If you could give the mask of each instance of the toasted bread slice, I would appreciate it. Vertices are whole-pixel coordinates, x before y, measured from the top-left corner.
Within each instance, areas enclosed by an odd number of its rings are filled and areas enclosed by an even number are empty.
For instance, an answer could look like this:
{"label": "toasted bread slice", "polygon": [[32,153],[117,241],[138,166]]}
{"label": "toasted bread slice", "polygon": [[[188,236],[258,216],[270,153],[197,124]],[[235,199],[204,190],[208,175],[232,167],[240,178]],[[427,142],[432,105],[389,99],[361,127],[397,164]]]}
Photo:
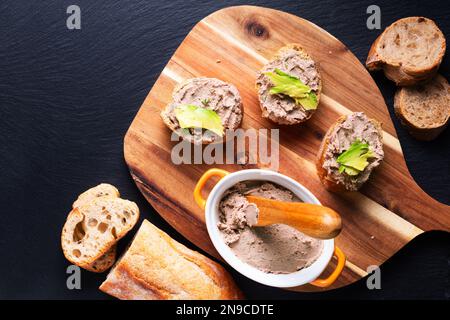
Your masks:
{"label": "toasted bread slice", "polygon": [[[72,207],[77,208],[86,205],[96,198],[101,197],[112,197],[116,198],[120,197],[120,194],[116,187],[106,183],[102,183],[98,185],[89,189],[81,194],[73,204]],[[105,271],[111,267],[114,263],[116,258],[116,248],[115,244],[112,248],[89,265],[85,266],[84,268],[90,271],[100,273]]]}
{"label": "toasted bread slice", "polygon": [[61,241],[64,254],[69,261],[88,270],[92,269],[92,263],[110,250],[116,243],[120,239],[134,226],[139,217],[139,210],[136,204],[130,201],[118,198],[108,197],[100,197],[93,200],[87,204],[78,208],[73,209],[68,216],[62,232]]}
{"label": "toasted bread slice", "polygon": [[[349,115],[340,117],[328,130],[323,139],[317,156],[316,167],[319,178],[326,189],[337,192],[348,191],[357,191],[368,179],[371,173],[381,162],[384,157],[384,152],[382,146],[382,132],[381,123],[373,119],[369,119],[363,112],[356,112]],[[339,165],[336,160],[341,153],[348,149],[349,145],[357,139],[368,143],[371,149],[377,156],[369,160],[370,164],[357,176],[349,176],[345,173],[339,173]],[[365,130],[355,129],[359,126],[364,126]]]}
{"label": "toasted bread slice", "polygon": [[211,131],[197,128],[188,128],[182,129],[175,114],[175,109],[181,105],[193,105],[215,111],[221,119],[225,134],[227,130],[234,130],[240,127],[243,115],[243,106],[241,97],[237,89],[234,85],[225,82],[218,79],[201,77],[202,78],[194,78],[184,81],[175,87],[172,94],[172,101],[161,111],[160,115],[163,121],[171,130],[179,135],[184,140],[196,144],[208,144],[219,141],[224,141],[225,137],[220,137]]}
{"label": "toasted bread slice", "polygon": [[425,82],[433,77],[437,71],[442,61],[446,48],[446,41],[442,32],[432,20],[422,17],[407,17],[399,20],[390,25],[375,41],[372,45],[366,61],[366,65],[369,70],[376,70],[383,69],[386,77],[393,81],[400,86],[409,86]]}
{"label": "toasted bread slice", "polygon": [[144,220],[129,248],[109,273],[106,280],[101,284],[100,289],[105,292],[120,299],[131,300],[154,300],[201,299],[217,300],[228,299],[242,299],[243,295],[234,282],[231,276],[222,266],[201,254],[186,247],[173,239],[148,221]]}
{"label": "toasted bread slice", "polygon": [[256,87],[258,91],[258,96],[263,117],[269,119],[278,124],[290,125],[302,123],[310,118],[316,109],[308,110],[302,106],[296,104],[294,100],[287,96],[271,94],[269,91],[273,86],[269,79],[264,73],[273,72],[276,68],[298,78],[305,84],[311,87],[312,91],[316,94],[318,103],[319,102],[322,89],[322,83],[318,65],[306,51],[298,44],[293,43],[280,48],[277,53],[262,69],[259,73],[256,82]]}
{"label": "toasted bread slice", "polygon": [[394,101],[394,110],[401,122],[408,130],[412,136],[419,140],[430,140],[434,139],[445,129],[448,124],[450,115],[450,85],[442,75],[438,75],[429,82],[425,84],[412,87],[402,87],[397,90]]}

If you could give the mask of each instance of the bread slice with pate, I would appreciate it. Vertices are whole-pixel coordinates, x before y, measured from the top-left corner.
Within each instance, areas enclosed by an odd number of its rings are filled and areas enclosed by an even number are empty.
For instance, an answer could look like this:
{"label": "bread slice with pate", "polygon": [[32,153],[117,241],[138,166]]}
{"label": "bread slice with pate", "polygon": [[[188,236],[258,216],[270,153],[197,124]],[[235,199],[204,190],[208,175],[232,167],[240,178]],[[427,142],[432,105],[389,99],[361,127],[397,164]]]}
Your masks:
{"label": "bread slice with pate", "polygon": [[279,49],[274,57],[267,63],[263,67],[259,73],[256,82],[256,86],[260,105],[262,112],[262,116],[278,124],[289,125],[299,124],[309,119],[317,109],[319,102],[322,89],[322,83],[318,65],[308,53],[298,44],[289,44]]}
{"label": "bread slice with pate", "polygon": [[373,119],[369,119],[363,112],[356,112],[345,116],[340,117],[335,124],[330,127],[323,139],[318,155],[316,164],[317,172],[322,183],[328,190],[335,191],[357,191],[369,178],[373,170],[380,165],[384,157],[381,123]]}
{"label": "bread slice with pate", "polygon": [[243,115],[243,106],[241,97],[236,87],[231,84],[215,78],[200,77],[186,80],[175,87],[172,94],[172,101],[161,111],[160,115],[165,125],[184,140],[196,144],[208,144],[223,141],[226,137],[227,130],[234,131],[240,127]]}

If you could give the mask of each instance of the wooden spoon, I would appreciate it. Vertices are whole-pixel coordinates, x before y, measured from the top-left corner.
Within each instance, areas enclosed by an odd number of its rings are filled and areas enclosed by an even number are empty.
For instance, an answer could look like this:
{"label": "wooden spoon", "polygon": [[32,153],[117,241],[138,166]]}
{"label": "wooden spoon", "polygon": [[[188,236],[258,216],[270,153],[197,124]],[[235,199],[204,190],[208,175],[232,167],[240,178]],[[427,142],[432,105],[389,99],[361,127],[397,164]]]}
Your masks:
{"label": "wooden spoon", "polygon": [[278,223],[289,225],[312,237],[322,239],[330,239],[335,237],[340,233],[342,226],[341,219],[338,213],[330,208],[324,206],[307,203],[297,202],[286,202],[248,195],[246,197],[248,201],[255,204],[259,210],[256,217],[249,217],[248,222],[251,226],[265,226]]}

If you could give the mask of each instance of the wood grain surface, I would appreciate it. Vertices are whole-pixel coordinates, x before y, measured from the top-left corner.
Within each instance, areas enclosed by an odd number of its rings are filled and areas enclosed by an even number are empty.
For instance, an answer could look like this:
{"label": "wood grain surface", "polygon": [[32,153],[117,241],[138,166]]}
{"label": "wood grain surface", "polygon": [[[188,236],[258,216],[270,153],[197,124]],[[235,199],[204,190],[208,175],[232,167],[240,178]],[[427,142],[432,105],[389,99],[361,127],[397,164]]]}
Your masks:
{"label": "wood grain surface", "polygon": [[[171,160],[170,152],[175,143],[170,141],[170,132],[161,121],[158,113],[170,100],[174,86],[185,79],[202,76],[215,77],[235,84],[242,96],[245,110],[242,128],[280,128],[280,172],[295,179],[312,191],[321,202],[339,212],[343,220],[343,231],[336,240],[347,256],[348,260],[344,272],[332,288],[348,285],[365,275],[367,266],[381,264],[417,235],[427,230],[450,230],[450,208],[432,199],[416,185],[409,173],[405,163],[401,147],[382,96],[370,75],[351,52],[336,38],[312,23],[287,13],[258,7],[240,6],[220,10],[200,21],[189,34],[170,60],[148,95],[125,136],[124,155],[132,176],[140,190],[151,204],[168,222],[193,243],[213,255],[219,257],[209,239],[204,222],[203,212],[195,205],[192,195],[195,183],[203,172],[213,166],[203,165],[174,165]],[[328,128],[340,116],[355,111],[361,111],[383,123],[385,160],[362,190],[356,193],[333,194],[323,188],[315,172],[314,160],[322,138]],[[269,58],[282,46],[292,42],[300,43],[314,58],[319,64],[324,84],[323,93],[318,110],[308,122],[300,126],[280,127],[262,118],[254,87],[256,73]],[[233,165],[214,165],[230,171],[234,171],[257,166]],[[308,285],[298,290],[313,290]],[[326,272],[332,269],[332,263]]]}

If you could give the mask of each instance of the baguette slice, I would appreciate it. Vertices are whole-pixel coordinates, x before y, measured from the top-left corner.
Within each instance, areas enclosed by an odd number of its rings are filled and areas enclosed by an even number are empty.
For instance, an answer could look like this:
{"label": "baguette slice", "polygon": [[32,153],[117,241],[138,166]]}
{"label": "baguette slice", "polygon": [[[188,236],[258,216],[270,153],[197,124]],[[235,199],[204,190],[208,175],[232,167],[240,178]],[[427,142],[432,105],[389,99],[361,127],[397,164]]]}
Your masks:
{"label": "baguette slice", "polygon": [[[351,191],[357,191],[368,179],[371,173],[381,162],[384,157],[384,152],[382,148],[382,132],[381,124],[374,119],[370,119],[362,112],[356,112],[346,116],[341,116],[328,130],[323,139],[317,156],[316,167],[319,178],[326,189],[334,192]],[[370,147],[378,156],[374,159],[370,160],[370,164],[357,177],[351,177],[343,173],[338,172],[339,166],[336,161],[337,157],[348,148],[348,145],[356,139],[363,141],[368,142]],[[348,120],[354,117],[364,123],[366,130],[355,130],[354,124]],[[342,139],[349,139],[347,142],[339,141],[337,137],[342,137]],[[374,141],[369,142],[371,136]]]}
{"label": "baguette slice", "polygon": [[[306,110],[303,106],[296,104],[293,99],[279,95],[272,95],[269,91],[272,87],[270,80],[264,73],[269,72],[273,72],[276,68],[298,78],[305,84],[311,87],[312,91],[316,94],[319,103],[322,89],[322,84],[321,77],[317,63],[313,59],[299,44],[292,43],[280,48],[276,54],[262,69],[258,74],[256,85],[260,105],[262,112],[262,116],[278,124],[287,125],[292,125],[301,123],[307,121],[317,109]],[[290,62],[293,67],[286,68]]]}
{"label": "baguette slice", "polygon": [[375,41],[372,45],[366,61],[366,66],[370,71],[383,69],[385,76],[400,86],[409,86],[425,82],[433,77],[437,71],[442,61],[446,48],[446,41],[442,32],[432,20],[422,17],[407,17],[399,20],[390,25]]}
{"label": "baguette slice", "polygon": [[450,85],[442,75],[438,75],[426,84],[412,87],[402,87],[397,90],[394,101],[394,109],[397,116],[401,122],[408,130],[412,136],[419,140],[430,140],[434,139],[445,129],[448,124],[450,115]]}
{"label": "baguette slice", "polygon": [[174,88],[172,95],[172,101],[161,111],[160,116],[167,127],[183,139],[197,145],[214,143],[220,141],[225,141],[226,135],[220,137],[209,130],[189,128],[182,129],[175,113],[175,109],[182,105],[191,105],[215,111],[221,119],[225,134],[227,130],[235,130],[240,127],[243,115],[243,106],[241,97],[239,92],[235,86],[215,78],[200,77],[185,80]]}
{"label": "baguette slice", "polygon": [[[117,188],[109,184],[103,183],[91,188],[79,195],[79,196],[72,206],[73,208],[77,208],[86,205],[96,198],[101,197],[110,197],[117,198],[121,196]],[[116,245],[115,245],[103,255],[97,259],[89,265],[85,266],[88,271],[100,273],[105,271],[111,267],[114,263],[116,259]]]}
{"label": "baguette slice", "polygon": [[174,240],[168,235],[153,225],[149,221],[144,220],[129,248],[112,269],[104,282],[100,285],[100,290],[117,298],[128,300],[208,299],[239,299],[243,298],[242,294],[227,271],[220,265],[199,253],[191,250]]}
{"label": "baguette slice", "polygon": [[100,197],[93,200],[87,204],[78,208],[73,209],[68,216],[62,232],[61,241],[64,254],[69,261],[83,268],[92,269],[91,264],[111,249],[116,243],[120,239],[134,226],[139,217],[139,210],[136,204],[130,201],[118,198],[108,197]]}

